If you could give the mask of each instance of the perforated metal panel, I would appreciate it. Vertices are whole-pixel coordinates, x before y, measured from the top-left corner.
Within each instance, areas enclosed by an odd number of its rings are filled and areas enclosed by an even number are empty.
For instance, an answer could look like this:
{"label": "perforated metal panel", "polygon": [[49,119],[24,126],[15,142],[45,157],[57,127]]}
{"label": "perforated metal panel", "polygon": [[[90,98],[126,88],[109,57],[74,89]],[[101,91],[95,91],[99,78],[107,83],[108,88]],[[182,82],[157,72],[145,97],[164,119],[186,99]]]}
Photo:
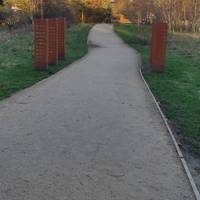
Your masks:
{"label": "perforated metal panel", "polygon": [[163,23],[157,22],[152,25],[152,41],[151,58],[151,64],[152,68],[154,71],[163,72],[165,67],[166,50],[167,46],[168,25],[167,23]]}
{"label": "perforated metal panel", "polygon": [[65,44],[66,44],[66,19],[64,18],[59,18],[57,19],[58,29],[58,57],[59,59],[63,59],[65,58],[66,48]]}
{"label": "perforated metal panel", "polygon": [[51,19],[48,19],[48,64],[57,64],[58,62],[58,44],[57,27],[57,19],[55,18]]}
{"label": "perforated metal panel", "polygon": [[34,30],[35,36],[34,40],[35,48],[35,68],[39,70],[44,70],[48,68],[48,20],[46,19],[35,19],[34,22]]}

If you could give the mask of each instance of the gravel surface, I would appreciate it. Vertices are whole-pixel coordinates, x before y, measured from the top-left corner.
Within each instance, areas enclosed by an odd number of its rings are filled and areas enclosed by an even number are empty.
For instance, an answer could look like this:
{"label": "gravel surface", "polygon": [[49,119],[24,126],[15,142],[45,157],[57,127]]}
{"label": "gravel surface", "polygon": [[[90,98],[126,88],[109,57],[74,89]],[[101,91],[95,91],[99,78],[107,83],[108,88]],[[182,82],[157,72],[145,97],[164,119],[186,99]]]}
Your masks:
{"label": "gravel surface", "polygon": [[123,43],[115,34],[111,25],[100,24],[94,27],[89,35],[90,52],[86,57],[48,79],[28,89],[23,91],[0,103],[0,200],[7,200],[195,200],[189,183],[171,140],[155,106],[139,75],[138,67],[140,62],[139,55]]}

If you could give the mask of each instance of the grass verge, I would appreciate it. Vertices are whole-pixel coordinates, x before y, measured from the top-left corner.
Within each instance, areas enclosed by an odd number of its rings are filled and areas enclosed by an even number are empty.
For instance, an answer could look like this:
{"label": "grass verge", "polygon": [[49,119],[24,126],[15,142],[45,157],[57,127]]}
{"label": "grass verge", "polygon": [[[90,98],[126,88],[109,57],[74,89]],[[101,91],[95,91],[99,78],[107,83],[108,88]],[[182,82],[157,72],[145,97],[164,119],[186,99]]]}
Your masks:
{"label": "grass verge", "polygon": [[48,77],[70,64],[74,61],[84,56],[88,51],[87,41],[88,35],[92,25],[84,24],[86,25],[79,25],[69,29],[67,36],[67,48],[66,59],[58,63],[60,64],[49,66],[49,70],[43,71],[36,71],[34,68],[34,56],[33,37],[33,33],[29,32],[22,34],[18,34],[8,38],[1,42],[0,49],[0,100],[1,100],[20,90],[28,87],[43,79]]}
{"label": "grass verge", "polygon": [[149,26],[125,25],[115,25],[115,31],[127,44],[136,49],[141,53],[143,60],[143,72],[147,81],[149,84],[154,94],[160,102],[163,109],[166,115],[170,120],[180,140],[184,143],[184,147],[194,151],[200,155],[200,82],[200,36],[198,35],[182,33],[169,33],[168,46],[166,65],[166,69],[165,73],[155,73],[150,70],[150,47],[151,29]]}

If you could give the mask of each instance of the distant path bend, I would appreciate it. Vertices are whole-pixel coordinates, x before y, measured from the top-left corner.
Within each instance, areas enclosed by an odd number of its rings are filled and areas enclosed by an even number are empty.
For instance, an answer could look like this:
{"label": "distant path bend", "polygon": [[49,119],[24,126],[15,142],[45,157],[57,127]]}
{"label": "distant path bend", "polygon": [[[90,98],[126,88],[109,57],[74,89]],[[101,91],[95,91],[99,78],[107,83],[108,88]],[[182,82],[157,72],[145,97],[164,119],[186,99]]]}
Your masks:
{"label": "distant path bend", "polygon": [[171,140],[153,101],[140,77],[138,72],[139,58],[136,52],[125,45],[116,35],[110,25],[101,24],[94,27],[90,33],[89,42],[91,49],[88,55],[83,59],[58,73],[44,82],[13,96],[0,104],[0,200],[6,200],[195,200],[189,183]]}

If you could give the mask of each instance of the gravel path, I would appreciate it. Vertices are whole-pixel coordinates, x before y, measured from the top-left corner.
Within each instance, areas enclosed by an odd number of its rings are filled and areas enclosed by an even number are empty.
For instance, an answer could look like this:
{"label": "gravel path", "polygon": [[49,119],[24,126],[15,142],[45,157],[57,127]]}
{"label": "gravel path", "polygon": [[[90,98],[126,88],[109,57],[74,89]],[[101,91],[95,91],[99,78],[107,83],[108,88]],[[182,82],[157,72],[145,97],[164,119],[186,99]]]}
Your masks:
{"label": "gravel path", "polygon": [[0,103],[0,200],[6,200],[194,200],[191,188],[171,140],[158,112],[139,75],[138,67],[139,63],[139,57],[136,52],[125,45],[114,33],[112,26],[103,24],[93,27],[88,41],[92,47],[89,53],[86,57],[48,79],[29,89],[23,91]]}

